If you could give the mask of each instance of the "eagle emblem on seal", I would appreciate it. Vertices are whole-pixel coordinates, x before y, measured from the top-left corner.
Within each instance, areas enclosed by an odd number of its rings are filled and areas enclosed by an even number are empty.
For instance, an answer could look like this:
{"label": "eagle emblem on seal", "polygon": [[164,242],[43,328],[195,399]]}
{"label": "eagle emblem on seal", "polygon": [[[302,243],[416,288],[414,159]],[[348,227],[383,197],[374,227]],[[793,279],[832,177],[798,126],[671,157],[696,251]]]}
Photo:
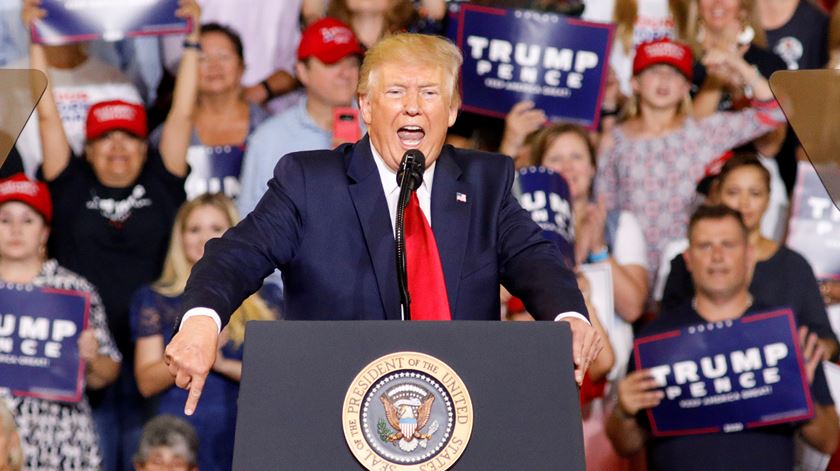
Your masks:
{"label": "eagle emblem on seal", "polygon": [[402,451],[411,452],[419,446],[425,448],[427,442],[438,428],[437,422],[432,423],[428,430],[424,433],[423,431],[428,424],[436,396],[413,386],[409,391],[390,391],[379,396],[384,408],[387,425],[391,428],[386,430],[385,424],[380,424],[380,436],[385,442],[397,444]]}

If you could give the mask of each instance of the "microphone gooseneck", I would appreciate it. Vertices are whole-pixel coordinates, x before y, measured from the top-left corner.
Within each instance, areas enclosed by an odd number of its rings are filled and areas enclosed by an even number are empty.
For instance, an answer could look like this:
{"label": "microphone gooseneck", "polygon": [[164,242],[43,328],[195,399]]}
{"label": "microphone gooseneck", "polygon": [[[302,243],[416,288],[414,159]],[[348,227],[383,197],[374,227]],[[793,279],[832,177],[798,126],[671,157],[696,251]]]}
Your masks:
{"label": "microphone gooseneck", "polygon": [[404,219],[405,209],[412,193],[422,184],[425,167],[425,157],[421,151],[414,149],[409,149],[403,156],[397,174],[397,182],[400,187],[395,223],[395,231],[397,275],[400,292],[402,320],[410,320],[410,298],[408,290],[405,245],[405,223]]}
{"label": "microphone gooseneck", "polygon": [[416,149],[410,149],[404,153],[396,176],[398,185],[402,188],[408,184],[409,192],[414,191],[422,184],[423,178],[423,173],[425,169],[425,157],[422,152]]}

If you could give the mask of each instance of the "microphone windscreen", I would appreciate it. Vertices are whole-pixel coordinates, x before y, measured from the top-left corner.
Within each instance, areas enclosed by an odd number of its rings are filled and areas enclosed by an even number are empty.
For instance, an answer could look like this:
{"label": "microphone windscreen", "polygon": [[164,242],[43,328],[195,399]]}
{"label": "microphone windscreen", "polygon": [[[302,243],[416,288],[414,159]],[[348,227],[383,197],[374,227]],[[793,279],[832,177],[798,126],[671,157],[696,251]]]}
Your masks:
{"label": "microphone windscreen", "polygon": [[425,157],[421,151],[417,149],[409,149],[404,153],[397,174],[397,182],[401,187],[405,180],[410,184],[408,186],[412,191],[419,187],[422,182],[423,173],[425,169]]}

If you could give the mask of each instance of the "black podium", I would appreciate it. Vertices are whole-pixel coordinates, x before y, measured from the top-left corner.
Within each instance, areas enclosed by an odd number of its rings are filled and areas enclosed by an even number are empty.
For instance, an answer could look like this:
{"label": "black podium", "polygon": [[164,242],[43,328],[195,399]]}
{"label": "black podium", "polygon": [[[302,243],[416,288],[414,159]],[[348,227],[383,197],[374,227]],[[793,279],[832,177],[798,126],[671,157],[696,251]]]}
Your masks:
{"label": "black podium", "polygon": [[[458,443],[457,429],[450,435],[445,414],[449,410],[450,423],[460,426],[463,397],[459,385],[452,391],[447,365],[468,391],[472,424],[469,436],[451,470],[585,470],[579,394],[573,376],[570,329],[564,322],[407,322],[384,321],[328,322],[275,321],[248,323],[234,455],[234,470],[365,470],[345,438],[348,431],[359,435],[358,425],[372,419],[365,440],[376,449],[400,458],[409,447],[421,452],[415,441],[432,451],[436,439],[443,453]],[[399,352],[435,358],[443,362],[437,379],[413,372],[411,355],[405,363],[376,360]],[[440,469],[441,457],[413,462],[412,467],[389,467],[385,462],[375,469]],[[448,395],[433,401],[411,391],[443,390],[449,387]],[[379,392],[360,402],[352,395],[367,388]],[[430,404],[445,415],[428,426]],[[409,378],[417,384],[399,386],[388,374]],[[356,412],[365,406],[347,426],[348,411]]]}

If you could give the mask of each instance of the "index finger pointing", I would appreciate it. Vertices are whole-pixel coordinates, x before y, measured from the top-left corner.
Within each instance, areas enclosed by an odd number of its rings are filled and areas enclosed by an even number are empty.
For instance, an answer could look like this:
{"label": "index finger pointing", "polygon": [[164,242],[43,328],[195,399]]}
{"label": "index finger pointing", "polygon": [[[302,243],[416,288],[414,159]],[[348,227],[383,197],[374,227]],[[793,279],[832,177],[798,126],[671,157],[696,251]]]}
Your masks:
{"label": "index finger pointing", "polygon": [[205,376],[194,374],[189,387],[189,392],[184,411],[185,415],[190,416],[194,413],[200,398],[205,381]]}

